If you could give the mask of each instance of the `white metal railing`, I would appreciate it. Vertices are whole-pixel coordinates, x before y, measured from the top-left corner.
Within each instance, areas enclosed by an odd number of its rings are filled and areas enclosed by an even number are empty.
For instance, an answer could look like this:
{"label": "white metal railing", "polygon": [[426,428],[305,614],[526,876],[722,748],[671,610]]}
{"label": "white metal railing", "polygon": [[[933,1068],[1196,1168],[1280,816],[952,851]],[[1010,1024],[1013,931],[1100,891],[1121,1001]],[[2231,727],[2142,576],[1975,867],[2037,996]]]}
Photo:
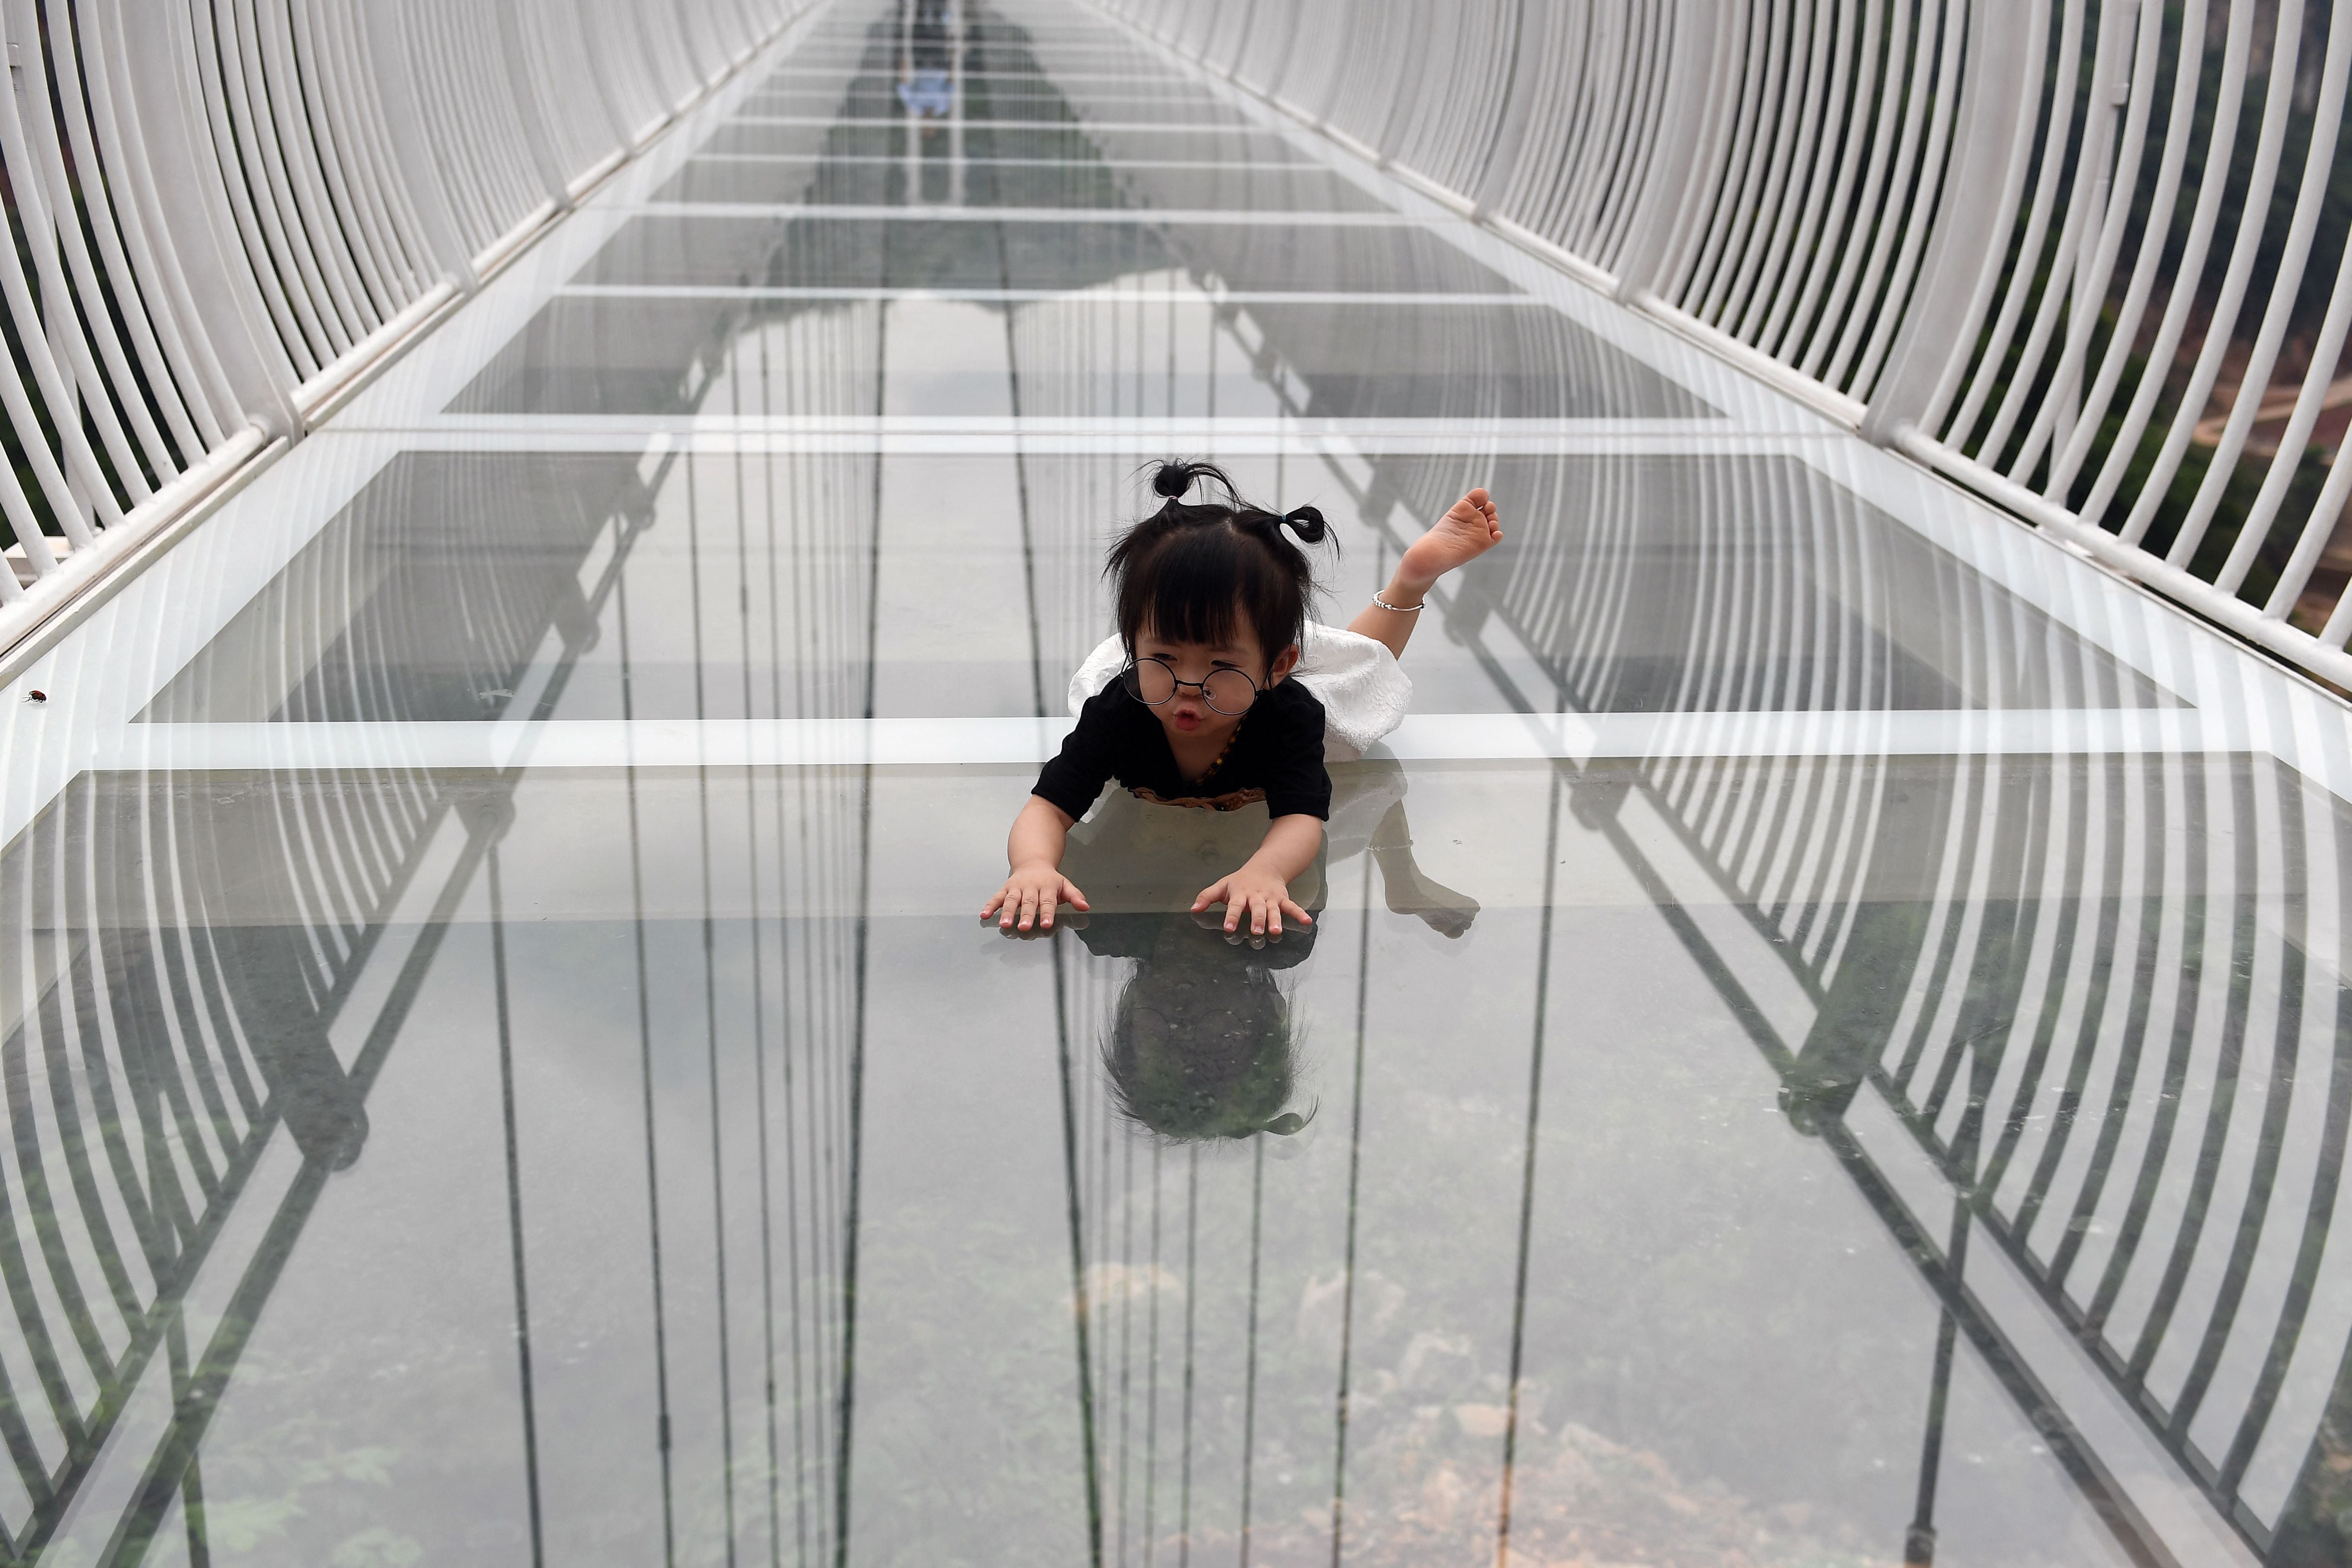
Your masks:
{"label": "white metal railing", "polygon": [[2334,461],[2352,409],[2352,376],[2340,363],[2352,314],[2352,158],[2341,158],[2352,27],[2346,0],[1098,0],[1140,29],[1761,373],[1877,441],[1951,477],[2189,608],[2338,686],[2351,685],[2352,465]]}
{"label": "white metal railing", "polygon": [[14,243],[0,247],[0,299],[11,365],[0,370],[0,533],[11,569],[0,570],[0,653],[22,640],[85,583],[278,441],[294,439],[354,378],[482,277],[782,29],[810,0],[0,0],[13,93],[0,94],[0,163]]}

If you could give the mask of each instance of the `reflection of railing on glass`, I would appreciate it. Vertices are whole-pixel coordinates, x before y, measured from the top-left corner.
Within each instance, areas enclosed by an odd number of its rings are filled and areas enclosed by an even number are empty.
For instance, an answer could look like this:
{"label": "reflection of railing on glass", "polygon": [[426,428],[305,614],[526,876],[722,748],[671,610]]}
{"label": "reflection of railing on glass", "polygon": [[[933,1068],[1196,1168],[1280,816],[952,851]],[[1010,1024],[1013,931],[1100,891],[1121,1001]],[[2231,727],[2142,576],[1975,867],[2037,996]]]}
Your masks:
{"label": "reflection of railing on glass", "polygon": [[1875,0],[1833,7],[1738,0],[1636,0],[1604,5],[1405,0],[1107,0],[1107,8],[1641,309],[1665,319],[1879,441],[1946,473],[2276,653],[2341,685],[2351,685],[2352,468],[2334,461],[2344,428],[2341,357],[2352,316],[2352,161],[2342,157],[2352,35],[2328,7],[2265,0],[2200,0],[2185,7],[2109,0]]}
{"label": "reflection of railing on glass", "polygon": [[[1798,471],[1736,458],[1668,506],[1638,460],[1566,459],[1523,478],[1531,559],[1583,563],[1575,592],[1515,573],[1499,605],[1457,604],[1453,627],[1474,638],[1484,616],[1499,616],[1556,684],[1535,705],[1725,712],[1757,707],[1948,710],[1950,755],[1683,759],[1595,772],[1578,783],[1574,804],[1671,902],[1684,868],[1743,912],[1737,936],[1685,921],[1678,928],[1784,1079],[1791,1118],[1831,1140],[2008,1382],[2058,1441],[2069,1413],[2010,1343],[2021,1328],[1974,1294],[1962,1237],[1979,1224],[2196,1485],[2250,1541],[2282,1562],[2322,1561],[2345,1502],[2329,1462],[2352,1405],[2351,1324],[2326,1288],[2347,1269],[2339,1205],[2352,1082],[2344,1050],[2352,997],[2339,969],[2347,889],[2336,874],[2347,825],[2339,804],[2259,757],[1970,754],[1968,713],[1998,708],[2146,706],[2169,700],[1997,587]],[[1949,1183],[1953,1215],[1910,1212],[1874,1165],[1893,1156],[1846,1125],[1855,1095],[1869,1084]],[[2138,1529],[2092,1447],[2074,1433],[2076,1474],[2125,1532]],[[1385,465],[1396,491],[1426,509],[1456,475],[1409,460]],[[1656,535],[1662,510],[1697,535],[1736,526],[1743,547],[1681,552]],[[1684,683],[1662,689],[1641,627],[1664,626],[1691,637],[1667,659]],[[1761,1004],[1793,981],[1804,998],[1793,1015]],[[1958,683],[1918,691],[1914,658]],[[1662,600],[1627,608],[1624,578]]]}
{"label": "reflection of railing on glass", "polygon": [[[16,1394],[3,1421],[23,1509],[5,1521],[12,1552],[36,1553],[60,1522],[163,1347],[167,1348],[173,1415],[110,1544],[135,1561],[176,1496],[198,1531],[199,1449],[209,1419],[331,1173],[360,1158],[368,1134],[364,1101],[447,931],[446,922],[504,828],[512,778],[473,789],[400,770],[370,770],[287,790],[215,777],[82,779],[0,860],[0,901],[26,942],[4,952],[8,1058],[16,1186],[22,1206],[0,1237],[26,1366],[5,1369]],[[569,584],[604,517],[577,533],[569,571],[541,570],[404,595],[364,565],[372,546],[364,500],[267,605],[319,663],[290,668],[275,639],[252,670],[195,670],[284,694],[257,718],[317,706],[351,720],[405,717],[415,694],[344,679],[360,651],[424,642],[458,658],[467,685],[511,690],[550,627],[568,621],[553,690],[585,644],[550,589]],[[346,1069],[329,1039],[352,996],[454,809],[463,841],[423,928],[413,934]],[[234,1305],[192,1362],[181,1310],[198,1277],[235,1271]],[[260,1170],[275,1171],[276,1216],[247,1256],[214,1252],[235,1208],[264,1200],[249,1184]],[[437,517],[443,529],[497,527],[495,509],[464,506],[462,495]],[[281,1121],[301,1155],[292,1173],[262,1159]],[[443,619],[455,605],[476,636],[452,647]],[[614,516],[616,565],[644,517]],[[609,571],[580,608],[592,625],[615,578]]]}
{"label": "reflection of railing on glass", "polygon": [[[177,1502],[193,1543],[203,1534],[201,1458],[206,1430],[331,1173],[362,1157],[368,1095],[457,919],[478,919],[486,888],[492,966],[503,997],[508,966],[497,847],[513,816],[520,771],[471,779],[387,766],[257,783],[236,775],[85,775],[0,860],[0,1022],[13,1096],[0,1257],[21,1352],[0,1352],[0,1434],[15,1464],[0,1489],[0,1543],[14,1560],[47,1544],[100,1460],[140,1469],[140,1484],[109,1536],[110,1561],[135,1561]],[[618,634],[624,700],[631,684],[625,576],[664,494],[686,494],[686,534],[730,552],[742,528],[818,515],[840,531],[842,581],[794,583],[791,658],[777,650],[772,706],[835,715],[862,708],[869,619],[855,591],[874,529],[844,524],[872,489],[867,458],[821,458],[730,489],[735,517],[700,509],[675,450],[657,457],[444,454],[404,458],[378,477],[256,601],[261,636],[224,635],[164,689],[150,721],[282,720],[358,722],[551,713],[605,626]],[[773,918],[754,915],[782,984],[764,1022],[782,1043],[780,1272],[770,1310],[794,1358],[781,1494],[785,1530],[823,1548],[835,1539],[846,1437],[843,1278],[854,1234],[842,1214],[856,946],[850,920],[782,911],[839,908],[857,883],[857,783],[804,770],[774,801]],[[507,1119],[520,1351],[528,1391],[530,1358],[512,1110]],[[200,1280],[233,1302],[208,1340],[190,1344],[184,1307]],[[153,1399],[172,1412],[150,1452],[121,1454],[125,1414]],[[299,1159],[265,1159],[282,1121]],[[724,383],[689,371],[688,407]],[[274,1205],[267,1225],[229,1225],[236,1210]],[[500,1008],[501,1066],[512,1050]]]}
{"label": "reflection of railing on glass", "polygon": [[[383,946],[387,919],[455,803],[446,790],[420,776],[387,775],[257,792],[223,777],[77,783],[12,849],[0,869],[8,927],[22,934],[0,957],[7,1017],[13,1202],[0,1240],[20,1361],[5,1357],[9,1398],[0,1422],[15,1466],[6,1538],[13,1554],[35,1553],[47,1542],[164,1349],[173,1415],[112,1542],[134,1561],[175,1496],[200,1502],[196,1451],[206,1423],[330,1173],[362,1157],[368,1131],[363,1102],[440,940],[437,928],[412,943],[388,992],[368,1017],[345,1018],[359,974]],[[228,1307],[209,1342],[190,1346],[181,1310],[199,1275],[234,1279]],[[232,1212],[274,1204],[274,1217],[228,1255],[217,1249]],[[490,837],[468,823],[442,911],[479,864]],[[281,1122],[300,1155],[295,1169],[263,1158]],[[328,1036],[361,1036],[347,1071]]]}

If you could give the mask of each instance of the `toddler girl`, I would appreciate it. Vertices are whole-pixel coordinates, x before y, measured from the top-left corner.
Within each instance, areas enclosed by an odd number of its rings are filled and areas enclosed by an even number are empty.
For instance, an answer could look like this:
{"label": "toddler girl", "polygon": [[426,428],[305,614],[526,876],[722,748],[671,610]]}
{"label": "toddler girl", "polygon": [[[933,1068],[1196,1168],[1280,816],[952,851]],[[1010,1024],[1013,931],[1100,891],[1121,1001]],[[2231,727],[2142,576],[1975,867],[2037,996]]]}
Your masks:
{"label": "toddler girl", "polygon": [[[1069,830],[1113,777],[1146,802],[1228,810],[1264,801],[1271,820],[1261,845],[1243,866],[1200,891],[1193,910],[1225,905],[1224,931],[1265,939],[1312,920],[1289,895],[1289,883],[1315,862],[1331,803],[1326,746],[1351,757],[1395,728],[1411,689],[1396,665],[1428,591],[1439,576],[1485,552],[1502,534],[1486,490],[1472,489],[1402,555],[1387,588],[1342,632],[1307,621],[1313,573],[1297,543],[1320,544],[1328,527],[1313,507],[1278,516],[1240,501],[1229,479],[1212,464],[1160,465],[1152,484],[1165,504],[1118,539],[1108,555],[1118,628],[1073,678],[1073,698],[1087,693],[1063,751],[1045,767],[1008,839],[1009,878],[981,912],[1007,931],[1051,930],[1058,903],[1087,910],[1085,894],[1059,872]],[[1212,493],[1197,504],[1181,500],[1198,483]]]}

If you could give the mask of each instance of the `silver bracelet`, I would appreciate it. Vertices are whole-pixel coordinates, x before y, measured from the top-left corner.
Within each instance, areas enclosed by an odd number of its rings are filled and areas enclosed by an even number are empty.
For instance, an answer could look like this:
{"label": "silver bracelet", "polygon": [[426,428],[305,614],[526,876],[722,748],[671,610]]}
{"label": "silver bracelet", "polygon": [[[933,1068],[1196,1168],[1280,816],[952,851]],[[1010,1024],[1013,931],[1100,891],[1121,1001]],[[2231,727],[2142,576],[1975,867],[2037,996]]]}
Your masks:
{"label": "silver bracelet", "polygon": [[1397,613],[1418,613],[1426,606],[1426,600],[1420,604],[1409,606],[1400,606],[1388,603],[1377,590],[1372,595],[1372,603],[1381,608]]}

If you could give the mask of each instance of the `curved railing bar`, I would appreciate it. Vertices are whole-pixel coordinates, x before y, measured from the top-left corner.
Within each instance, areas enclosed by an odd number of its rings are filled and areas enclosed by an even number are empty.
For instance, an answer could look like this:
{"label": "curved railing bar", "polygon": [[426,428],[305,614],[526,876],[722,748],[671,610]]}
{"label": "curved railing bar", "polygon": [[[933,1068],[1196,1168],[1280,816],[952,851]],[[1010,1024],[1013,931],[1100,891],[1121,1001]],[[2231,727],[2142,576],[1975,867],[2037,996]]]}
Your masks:
{"label": "curved railing bar", "polygon": [[[2266,206],[2259,216],[2242,211],[2219,295],[2181,405],[2202,408],[2213,390],[2234,337],[2234,326],[2247,304],[2268,214]],[[2252,165],[2251,189],[2266,192],[2273,186],[2284,153],[2294,86],[2293,66],[2300,38],[2301,0],[2282,0]],[[2137,544],[2154,522],[2159,504],[2193,437],[2194,426],[2177,417],[2155,462],[2151,483],[2143,488],[2119,533],[2126,542]],[[2290,19],[2295,24],[2294,44],[2284,40]]]}
{"label": "curved railing bar", "polygon": [[1775,294],[1772,312],[1765,321],[1760,347],[1778,360],[1797,356],[1821,323],[1823,292],[1829,286],[1842,247],[1832,240],[1852,204],[1856,183],[1861,179],[1868,140],[1864,134],[1882,26],[1882,6],[1843,0],[1836,32],[1836,51],[1828,109],[1842,128],[1833,174],[1818,167],[1813,173],[1809,209],[1797,244],[1797,256],[1803,258],[1800,277],[1796,257]]}
{"label": "curved railing bar", "polygon": [[[89,251],[83,222],[67,222],[56,226],[76,295],[85,303],[84,315],[93,332],[107,374],[86,384],[91,397],[104,400],[116,394],[147,464],[160,476],[176,471],[184,459],[173,450],[140,388],[121,336],[115,331],[112,313],[104,308],[106,293],[99,280],[98,265]],[[53,121],[36,115],[27,123],[33,132],[44,201],[51,212],[73,213],[75,195]],[[182,453],[194,450],[197,439],[166,382],[156,402]],[[137,345],[147,350],[142,363],[150,376],[161,370],[150,339],[142,344],[136,334],[144,319],[135,298],[121,300],[122,314]],[[102,237],[111,233],[102,191],[85,196],[89,232]],[[58,30],[46,39],[69,66],[73,46],[69,28]],[[78,86],[69,70],[58,72],[61,88],[71,92]],[[125,477],[144,487],[136,474]],[[133,492],[144,500],[144,489]]]}
{"label": "curved railing bar", "polygon": [[[2031,367],[2025,379],[2011,377],[1979,441],[1979,459],[1998,465],[2016,423],[2026,415],[2032,377],[2072,297],[2067,283],[2088,209],[2077,201],[2058,205],[2069,151],[2077,144],[2074,94],[2064,89],[2084,45],[2081,6],[2068,6],[2063,24],[2059,69],[2053,74],[2044,151],[2032,217],[2029,219],[2021,254],[2048,257],[2046,279],[2036,294],[2021,273],[2013,282],[2005,308],[2005,336],[2011,331],[2031,302],[2032,313],[2021,351],[2022,366]],[[2084,125],[2081,137],[2084,153],[2074,167],[2074,191],[2085,189],[2084,171],[2091,164],[2095,128]],[[2093,42],[2093,82],[2103,77],[2105,38]],[[2058,234],[2045,253],[2045,237],[2054,217]],[[1988,382],[1980,390],[1989,398],[1997,389]]]}
{"label": "curved railing bar", "polygon": [[[1999,29],[1981,29],[1972,42],[1983,54],[1969,69],[1989,90],[1971,93],[1950,188],[1957,202],[1985,202],[1995,213],[2015,214],[2024,192],[2039,121],[2039,98],[2029,98],[2018,62],[2033,40],[2048,37],[2051,0],[2032,0],[2021,37]],[[1970,258],[1977,264],[1965,305],[1946,322],[1916,311],[1905,326],[1919,336],[1915,353],[1940,363],[1941,369],[1912,422],[1920,428],[1942,430],[1974,358],[1977,341],[2003,282],[2003,253],[1988,247],[1976,253],[1948,228],[1937,237],[1948,249],[1932,260],[1927,289],[1957,290]],[[1891,424],[1912,411],[1904,380],[1906,366],[1890,369],[1885,400],[1874,414]],[[2000,181],[1991,183],[1997,155]],[[2005,97],[1989,89],[2006,87]],[[2007,154],[1999,153],[2005,134]]]}
{"label": "curved railing bar", "polygon": [[[590,151],[604,156],[621,155],[633,144],[633,127],[622,107],[604,53],[572,37],[566,41],[574,46],[594,99],[600,126],[583,132],[583,141],[598,144]],[[543,26],[539,30],[543,34],[551,30]],[[551,64],[541,68],[558,69]]]}
{"label": "curved railing bar", "polygon": [[256,120],[266,110],[280,174],[311,256],[352,342],[364,337],[383,321],[368,296],[352,253],[352,237],[324,195],[323,152],[300,99],[300,81],[291,51],[292,18],[271,5],[255,5],[253,51],[265,92],[256,99]]}
{"label": "curved railing bar", "polygon": [[521,12],[522,0],[492,0],[499,28],[498,42],[531,165],[547,198],[560,209],[570,208],[569,181],[557,153],[544,107],[532,78],[531,63],[526,58]]}
{"label": "curved railing bar", "polygon": [[[2214,459],[2166,556],[2172,564],[2186,565],[2202,542],[2267,392],[2291,320],[2331,179],[2334,161],[2315,144],[2306,153],[2303,178],[2283,250],[2272,278],[2267,307]],[[2341,121],[2347,98],[2347,72],[2352,69],[2352,26],[2339,26],[2331,31],[2315,119],[2319,125]],[[2274,83],[2291,74],[2279,64],[2284,46],[2274,44],[2272,69]],[[2250,515],[2240,539],[2261,542],[2261,531]],[[2233,590],[2244,573],[2231,574],[2225,568],[2216,585]],[[2322,364],[2315,355],[2312,369],[2325,380],[2333,380],[2333,362]],[[2283,32],[2298,8],[2282,7],[2280,26]],[[2284,467],[2291,476],[2294,465],[2273,463],[2273,472]]]}
{"label": "curved railing bar", "polygon": [[344,78],[317,9],[318,0],[301,0],[291,7],[293,68],[305,84],[304,105],[319,150],[321,178],[329,205],[345,231],[359,283],[378,322],[395,314],[414,289],[413,279],[401,279],[382,207],[373,201],[377,182],[362,172],[354,179],[357,136],[352,126],[336,124],[336,110],[365,112],[358,84]]}
{"label": "curved railing bar", "polygon": [[128,87],[115,79],[125,57],[110,44],[110,4],[100,4],[83,16],[98,44],[85,54],[91,124],[87,129],[94,152],[76,142],[76,157],[89,156],[90,166],[121,171],[117,205],[127,267],[114,276],[119,295],[142,296],[171,374],[157,383],[178,393],[205,449],[218,448],[239,422],[237,393],[207,336],[191,329],[198,318],[188,279],[173,250],[150,237],[163,232],[163,222],[143,135],[128,104]]}
{"label": "curved railing bar", "polygon": [[378,100],[385,121],[387,168],[397,168],[399,179],[386,181],[387,192],[411,200],[410,224],[430,262],[442,269],[442,279],[467,291],[476,285],[471,247],[465,240],[450,188],[436,174],[426,137],[423,107],[415,89],[415,74],[406,58],[399,17],[390,7],[367,6],[367,42],[383,62],[398,58],[404,68],[384,71],[380,79],[383,89]]}
{"label": "curved railing bar", "polygon": [[1688,313],[1720,328],[1727,311],[1734,310],[1746,260],[1754,253],[1755,237],[1778,209],[1780,184],[1792,162],[1786,141],[1792,128],[1789,89],[1794,79],[1796,40],[1790,36],[1789,0],[1772,0],[1769,13],[1759,7],[1756,19],[1760,37],[1750,42],[1751,56],[1760,47],[1760,79],[1753,82],[1736,145],[1740,173],[1738,183],[1723,198],[1733,216],[1717,234],[1720,247],[1703,261],[1705,294],[1683,301]]}
{"label": "curved railing bar", "polygon": [[[262,283],[264,299],[296,370],[307,377],[331,360],[341,346],[336,343],[320,308],[322,289],[298,265],[271,187],[268,160],[252,124],[241,51],[234,45],[237,21],[234,7],[207,18],[203,31],[193,35],[191,56],[199,73],[199,98],[209,120],[211,154],[251,269]],[[225,30],[232,40],[225,46],[221,35]]]}
{"label": "curved railing bar", "polygon": [[[1891,190],[1899,197],[1916,184],[1930,207],[1941,183],[1944,149],[1955,98],[1960,46],[1955,39],[1964,24],[1965,7],[1957,0],[1944,5],[1940,29],[1923,25],[1916,35]],[[1855,310],[1824,375],[1832,386],[1864,399],[1906,300],[1910,271],[1928,226],[1921,223],[1883,223],[1875,226]]]}
{"label": "curved railing bar", "polygon": [[[2018,457],[2010,467],[2011,475],[2025,483],[2038,466],[2046,444],[2070,443],[2075,428],[2071,419],[2092,337],[2100,321],[2098,313],[2080,309],[2079,301],[2106,297],[2127,229],[2135,190],[2129,183],[2113,183],[2103,146],[2084,153],[2084,162],[2102,168],[2099,184],[2105,188],[2105,205],[2086,208],[2092,260],[2087,272],[2078,272],[2074,290],[2076,306],[2069,310],[2052,395],[2044,397],[2028,429]],[[2138,168],[2142,162],[2154,94],[2126,89],[2124,132],[2116,158],[2116,167]],[[2131,64],[2131,79],[2135,83],[2157,70],[2164,15],[2158,7],[2143,9]],[[2094,102],[2103,131],[2112,120],[2105,106]],[[2054,467],[2044,494],[2062,494]],[[2094,80],[2105,81],[2107,73],[2102,68]]]}
{"label": "curved railing bar", "polygon": [[[19,350],[53,418],[62,411],[87,412],[104,451],[104,464],[80,426],[57,431],[65,470],[81,493],[74,510],[79,521],[104,525],[120,517],[116,484],[103,469],[111,466],[128,501],[144,500],[150,489],[90,355],[53,246],[40,242],[58,230],[50,222],[23,124],[13,101],[0,102],[0,161],[5,161],[21,219],[35,241],[29,247],[40,297],[49,308],[37,310],[14,247],[0,279],[18,329]],[[20,426],[19,442],[30,438]]]}

